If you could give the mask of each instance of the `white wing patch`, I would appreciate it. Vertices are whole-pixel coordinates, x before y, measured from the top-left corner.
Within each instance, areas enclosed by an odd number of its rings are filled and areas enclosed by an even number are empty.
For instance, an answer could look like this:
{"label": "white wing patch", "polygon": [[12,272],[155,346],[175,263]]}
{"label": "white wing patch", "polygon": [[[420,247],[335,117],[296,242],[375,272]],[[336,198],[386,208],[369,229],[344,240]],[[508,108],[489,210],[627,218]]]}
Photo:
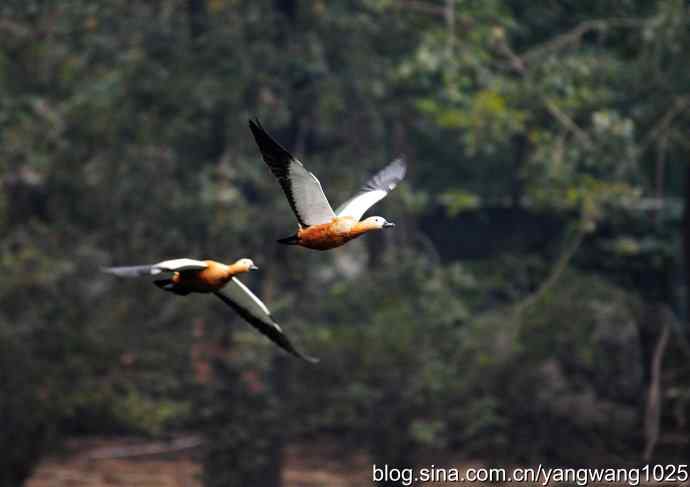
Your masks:
{"label": "white wing patch", "polygon": [[175,259],[163,261],[153,265],[152,274],[154,274],[153,270],[157,270],[159,274],[162,271],[174,272],[188,270],[202,270],[207,268],[208,266],[205,262],[187,258],[183,258],[179,259]]}
{"label": "white wing patch", "polygon": [[402,157],[393,161],[369,179],[354,196],[341,205],[336,211],[338,216],[349,216],[359,220],[368,209],[386,196],[389,192],[393,190],[404,177],[406,173],[406,162]]}
{"label": "white wing patch", "polygon": [[359,194],[348,201],[338,209],[337,217],[347,216],[353,217],[356,221],[360,220],[364,213],[371,207],[386,196],[389,192],[382,190],[376,190]]}
{"label": "white wing patch", "polygon": [[[246,295],[250,297],[255,304],[268,316],[271,314],[269,310],[263,302],[247,287],[238,279],[235,277],[232,278],[233,283],[237,285]],[[269,323],[278,330],[282,332],[281,326],[274,322]]]}

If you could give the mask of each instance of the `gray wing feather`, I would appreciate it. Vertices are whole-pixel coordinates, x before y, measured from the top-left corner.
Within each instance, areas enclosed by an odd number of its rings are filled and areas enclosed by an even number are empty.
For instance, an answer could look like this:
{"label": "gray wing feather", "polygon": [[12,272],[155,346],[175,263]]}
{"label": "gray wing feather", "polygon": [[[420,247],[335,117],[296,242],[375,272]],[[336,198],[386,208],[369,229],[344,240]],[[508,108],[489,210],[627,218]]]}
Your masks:
{"label": "gray wing feather", "polygon": [[309,172],[298,159],[293,156],[263,129],[258,121],[249,120],[249,125],[264,160],[278,180],[287,197],[288,201],[300,224],[305,227],[329,222],[336,216],[324,193],[320,183],[313,173]]}
{"label": "gray wing feather", "polygon": [[234,277],[222,291],[216,291],[214,294],[226,304],[236,311],[239,315],[263,334],[276,344],[291,354],[300,358],[313,363],[318,362],[318,359],[305,355],[296,349],[284,333],[281,328],[272,318],[269,311],[259,298],[240,281]]}
{"label": "gray wing feather", "polygon": [[405,159],[401,157],[392,162],[369,179],[354,196],[338,207],[336,211],[337,216],[352,216],[358,221],[368,209],[386,196],[389,192],[393,190],[404,177],[406,173],[406,164]]}
{"label": "gray wing feather", "polygon": [[178,271],[193,270],[201,270],[209,267],[205,262],[186,258],[182,258],[163,261],[152,265],[145,265],[101,268],[103,272],[109,273],[119,277],[132,278],[151,276],[155,276],[164,273],[170,273]]}
{"label": "gray wing feather", "polygon": [[161,273],[162,271],[154,266],[150,265],[142,265],[138,266],[110,267],[102,268],[103,272],[115,275],[119,277],[132,278],[150,276]]}

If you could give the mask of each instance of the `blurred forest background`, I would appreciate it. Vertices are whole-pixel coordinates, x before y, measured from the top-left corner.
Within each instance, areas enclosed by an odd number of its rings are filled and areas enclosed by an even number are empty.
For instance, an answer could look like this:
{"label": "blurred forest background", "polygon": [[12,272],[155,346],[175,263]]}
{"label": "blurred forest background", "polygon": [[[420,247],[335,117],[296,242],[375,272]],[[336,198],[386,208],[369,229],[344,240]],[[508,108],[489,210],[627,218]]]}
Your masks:
{"label": "blurred forest background", "polygon": [[[501,464],[611,465],[670,462],[690,459],[690,355],[687,292],[690,244],[690,9],[684,0],[354,0],[210,0],[86,1],[3,0],[0,13],[0,486],[19,486],[45,456],[60,452],[65,438],[131,435],[165,438],[183,431],[204,434],[203,479],[205,486],[280,486],[285,447],[329,436],[343,452],[364,451],[373,463],[409,466],[447,454]],[[406,181],[374,210],[398,224],[394,230],[366,236],[338,250],[321,253],[274,243],[294,230],[295,220],[278,185],[261,159],[246,123],[254,115],[319,176],[334,206],[347,198],[371,172],[403,153],[411,166]],[[124,283],[99,272],[99,266],[148,263],[183,256],[229,261],[251,256],[262,269],[244,278],[300,347],[322,359],[316,367],[288,357],[212,297],[175,298],[146,282]]]}

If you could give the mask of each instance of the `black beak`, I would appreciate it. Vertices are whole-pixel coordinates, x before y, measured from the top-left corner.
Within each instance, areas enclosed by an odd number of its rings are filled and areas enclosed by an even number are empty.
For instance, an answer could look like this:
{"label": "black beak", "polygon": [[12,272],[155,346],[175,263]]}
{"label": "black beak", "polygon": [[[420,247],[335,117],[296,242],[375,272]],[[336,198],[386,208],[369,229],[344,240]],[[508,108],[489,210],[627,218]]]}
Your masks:
{"label": "black beak", "polygon": [[253,264],[248,268],[251,270],[259,270],[259,267],[254,264]]}
{"label": "black beak", "polygon": [[391,222],[385,222],[383,225],[384,228],[391,227],[395,227],[395,223]]}

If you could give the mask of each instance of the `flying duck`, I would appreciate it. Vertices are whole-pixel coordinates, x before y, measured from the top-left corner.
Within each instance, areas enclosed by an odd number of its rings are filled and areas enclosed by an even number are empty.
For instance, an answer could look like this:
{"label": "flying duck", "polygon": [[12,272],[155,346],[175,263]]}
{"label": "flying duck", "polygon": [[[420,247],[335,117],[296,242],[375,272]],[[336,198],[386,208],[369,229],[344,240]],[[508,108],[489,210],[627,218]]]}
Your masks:
{"label": "flying duck", "polygon": [[203,261],[185,258],[164,261],[150,265],[102,268],[103,271],[120,277],[131,278],[151,276],[161,277],[153,281],[155,285],[164,290],[178,295],[185,296],[191,293],[212,293],[234,310],[243,318],[277,345],[293,355],[311,362],[317,362],[318,359],[304,355],[295,348],[272,317],[264,303],[235,276],[238,274],[258,269],[251,259],[243,258],[229,265],[211,260]]}
{"label": "flying duck", "polygon": [[381,216],[373,216],[359,221],[366,211],[393,190],[406,174],[406,164],[403,158],[396,159],[368,180],[357,193],[334,211],[328,201],[316,176],[307,170],[299,160],[294,157],[265,131],[259,122],[250,120],[249,125],[264,160],[278,180],[299,223],[299,228],[296,234],[277,241],[284,244],[300,246],[318,250],[326,250],[338,247],[367,232],[396,226]]}

